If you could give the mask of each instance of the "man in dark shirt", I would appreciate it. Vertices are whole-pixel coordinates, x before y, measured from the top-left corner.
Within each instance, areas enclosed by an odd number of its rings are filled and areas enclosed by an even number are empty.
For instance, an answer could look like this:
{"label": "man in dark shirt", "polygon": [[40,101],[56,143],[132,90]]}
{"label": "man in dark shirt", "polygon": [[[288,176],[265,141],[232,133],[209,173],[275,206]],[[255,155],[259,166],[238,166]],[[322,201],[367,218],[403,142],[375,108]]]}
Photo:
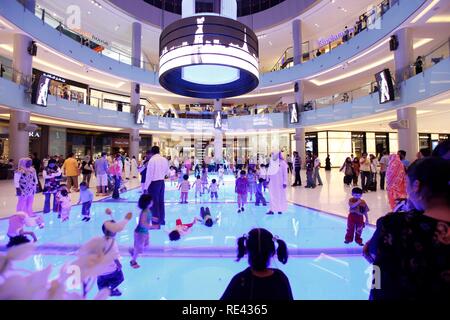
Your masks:
{"label": "man in dark shirt", "polygon": [[297,151],[296,150],[293,154],[294,165],[295,180],[293,185],[291,186],[302,186],[300,173],[301,167],[301,163],[302,165],[301,159]]}

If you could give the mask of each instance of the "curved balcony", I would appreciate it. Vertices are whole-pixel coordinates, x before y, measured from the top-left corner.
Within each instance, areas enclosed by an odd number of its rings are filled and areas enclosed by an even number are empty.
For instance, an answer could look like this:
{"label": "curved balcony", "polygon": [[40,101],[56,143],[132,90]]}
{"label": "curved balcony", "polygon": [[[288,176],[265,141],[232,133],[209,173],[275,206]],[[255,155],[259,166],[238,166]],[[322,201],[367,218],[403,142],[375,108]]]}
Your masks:
{"label": "curved balcony", "polygon": [[[0,14],[32,37],[68,57],[81,62],[87,66],[139,83],[159,86],[156,72],[130,65],[131,58],[119,53],[111,53],[107,56],[92,50],[89,42],[85,45],[82,35],[75,34],[70,38],[65,35],[65,30],[63,26],[58,30],[23,8],[19,2],[11,1],[8,5],[0,7]],[[344,44],[333,50],[328,54],[324,54],[306,63],[287,69],[261,75],[260,88],[294,81],[308,77],[317,73],[331,68],[365,50],[392,33],[395,29],[406,21],[427,0],[412,0],[404,1],[394,0],[395,4],[379,18],[381,22],[380,28],[367,29]],[[141,62],[141,66],[149,68],[148,64]],[[80,39],[79,43],[73,40]]]}
{"label": "curved balcony", "polygon": [[[298,126],[312,126],[357,118],[392,110],[420,102],[446,92],[450,92],[450,72],[449,43],[447,42],[438,49],[424,58],[426,70],[397,85],[401,94],[396,100],[385,104],[379,104],[379,95],[372,92],[364,96],[370,86],[354,91],[347,102],[335,99],[333,103],[320,105],[318,99],[314,101],[315,106],[314,110],[302,112],[299,125],[288,125],[288,113],[263,113],[256,115],[252,115],[231,117],[224,121],[223,127],[225,131],[240,132],[294,128]],[[213,120],[169,118],[159,116],[147,116],[143,126],[135,125],[133,114],[103,109],[51,96],[48,100],[48,107],[45,108],[30,104],[29,90],[23,85],[15,83],[6,78],[0,78],[0,104],[13,109],[25,109],[35,114],[80,123],[91,124],[96,126],[113,127],[123,129],[132,128],[175,133],[198,132],[213,133]]]}

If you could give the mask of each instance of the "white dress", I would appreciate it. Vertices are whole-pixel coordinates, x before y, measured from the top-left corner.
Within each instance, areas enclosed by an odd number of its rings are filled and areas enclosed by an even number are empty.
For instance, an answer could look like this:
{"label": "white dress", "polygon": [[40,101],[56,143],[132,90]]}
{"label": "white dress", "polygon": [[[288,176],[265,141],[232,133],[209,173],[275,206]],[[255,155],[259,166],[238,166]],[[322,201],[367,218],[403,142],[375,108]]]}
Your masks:
{"label": "white dress", "polygon": [[125,178],[129,179],[130,178],[131,168],[131,163],[128,157],[127,159],[126,157],[124,167],[125,174]]}
{"label": "white dress", "polygon": [[279,160],[279,170],[275,173],[268,176],[270,180],[268,185],[270,197],[270,210],[274,212],[283,212],[287,211],[288,206],[286,194],[286,190],[287,189],[283,188],[283,184],[287,185],[288,181],[287,176],[287,163],[283,160]]}
{"label": "white dress", "polygon": [[134,177],[138,177],[137,162],[135,158],[134,157],[131,161],[131,176]]}

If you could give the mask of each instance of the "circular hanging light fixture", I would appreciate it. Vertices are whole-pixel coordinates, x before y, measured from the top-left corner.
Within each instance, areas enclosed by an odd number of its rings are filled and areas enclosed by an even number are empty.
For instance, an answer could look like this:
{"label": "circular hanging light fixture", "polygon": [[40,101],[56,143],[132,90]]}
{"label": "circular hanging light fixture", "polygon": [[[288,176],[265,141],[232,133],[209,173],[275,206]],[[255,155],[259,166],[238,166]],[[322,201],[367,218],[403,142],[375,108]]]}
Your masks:
{"label": "circular hanging light fixture", "polygon": [[259,62],[258,39],[255,33],[247,26],[235,20],[222,16],[210,14],[202,14],[189,17],[176,21],[165,28],[160,37],[160,46],[159,81],[162,87],[173,93],[189,97],[213,99],[227,98],[248,93],[257,87],[259,83]]}

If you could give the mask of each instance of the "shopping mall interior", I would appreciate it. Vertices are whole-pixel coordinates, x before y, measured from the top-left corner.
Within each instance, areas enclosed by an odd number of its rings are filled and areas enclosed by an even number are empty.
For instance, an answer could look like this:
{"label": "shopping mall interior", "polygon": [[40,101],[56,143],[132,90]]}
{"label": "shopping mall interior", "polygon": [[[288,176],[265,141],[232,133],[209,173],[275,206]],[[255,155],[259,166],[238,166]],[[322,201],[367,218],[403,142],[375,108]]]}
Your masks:
{"label": "shopping mall interior", "polygon": [[[253,295],[249,298],[309,300],[366,300],[387,295],[374,292],[375,267],[367,256],[379,233],[377,220],[398,209],[399,198],[412,198],[408,185],[413,170],[436,157],[447,159],[450,130],[450,0],[11,0],[0,0],[0,262],[9,259],[8,267],[0,267],[0,299],[92,299],[96,297],[130,300],[215,300],[240,297],[233,276],[249,267],[262,291],[278,292],[263,282],[279,270],[288,278],[290,296]],[[287,246],[289,262],[273,257],[265,271],[255,271],[251,257],[261,253],[263,232],[268,232],[273,251]],[[350,226],[355,187],[360,187],[368,212],[355,214],[362,222]],[[26,285],[32,277],[46,283],[59,276],[60,293]],[[81,268],[81,283],[71,286],[67,279],[73,266]],[[239,238],[244,235],[248,257],[235,261]],[[252,231],[258,231],[257,252],[251,253]],[[444,267],[450,273],[448,232]],[[207,225],[202,207],[210,209],[213,225]],[[127,223],[117,232],[104,227],[109,224]],[[450,231],[449,206],[441,220]],[[153,207],[141,208],[148,194],[153,198]],[[403,178],[403,192],[393,187],[399,177]],[[85,261],[95,255],[95,267]],[[245,192],[241,193],[240,182],[246,180]],[[179,232],[180,239],[172,239],[172,232]],[[397,157],[403,165],[396,173]],[[448,296],[450,284],[441,286]],[[87,181],[87,192],[78,184]],[[99,168],[104,161],[108,169]],[[76,174],[70,172],[74,162]]]}

